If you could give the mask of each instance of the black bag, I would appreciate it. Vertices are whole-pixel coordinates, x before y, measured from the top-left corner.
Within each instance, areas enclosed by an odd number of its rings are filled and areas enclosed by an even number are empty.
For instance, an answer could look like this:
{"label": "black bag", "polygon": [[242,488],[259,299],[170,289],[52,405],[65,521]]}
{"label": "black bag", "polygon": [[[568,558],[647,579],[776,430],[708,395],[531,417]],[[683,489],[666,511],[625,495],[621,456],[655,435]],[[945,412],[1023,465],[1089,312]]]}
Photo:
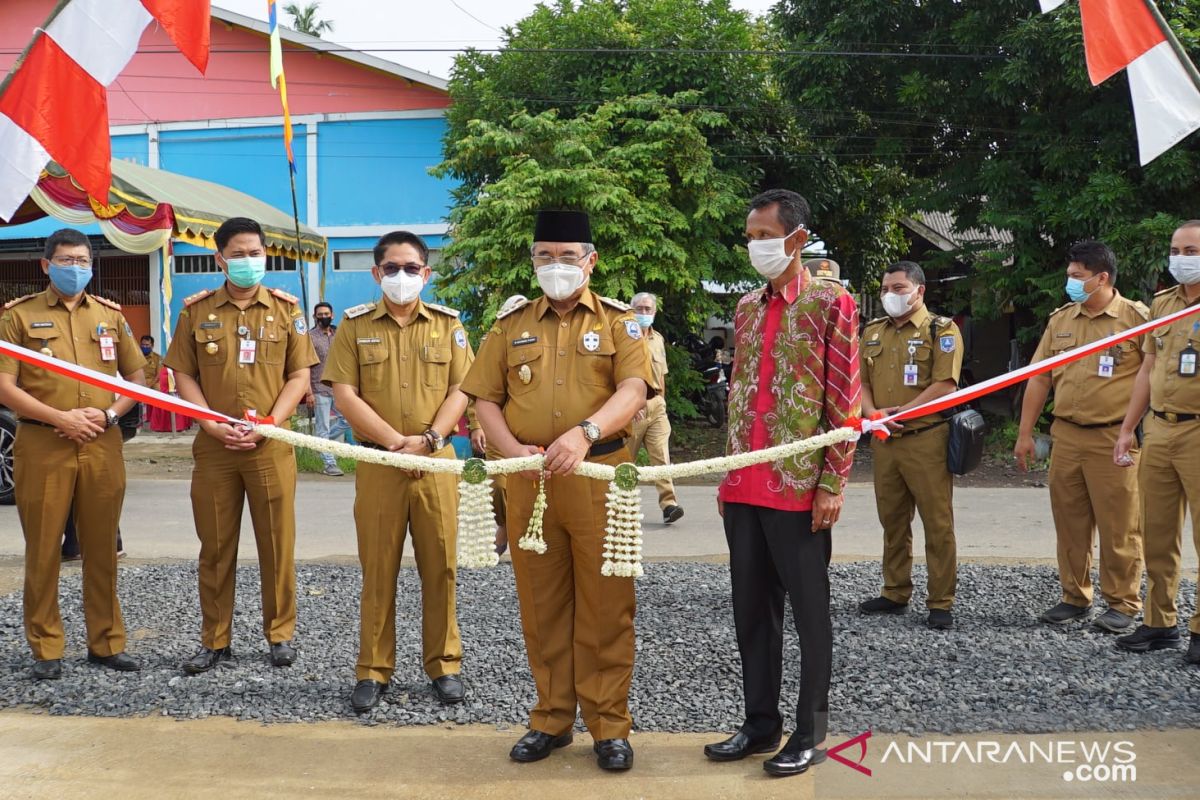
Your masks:
{"label": "black bag", "polygon": [[950,430],[948,439],[947,464],[950,473],[961,476],[967,474],[978,466],[982,458],[986,428],[986,423],[981,413],[973,409],[966,409],[955,414],[948,422]]}

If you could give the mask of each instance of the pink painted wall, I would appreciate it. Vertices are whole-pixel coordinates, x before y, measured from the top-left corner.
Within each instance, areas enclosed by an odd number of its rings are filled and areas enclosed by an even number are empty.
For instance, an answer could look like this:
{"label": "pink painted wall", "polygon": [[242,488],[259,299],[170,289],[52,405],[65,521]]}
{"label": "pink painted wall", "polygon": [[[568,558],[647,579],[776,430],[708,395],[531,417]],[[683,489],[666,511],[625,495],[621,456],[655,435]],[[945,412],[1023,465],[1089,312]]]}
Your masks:
{"label": "pink painted wall", "polygon": [[[168,37],[154,24],[144,33],[139,50],[117,81],[108,88],[110,125],[280,115],[279,97],[269,84],[268,41],[265,36],[213,19],[211,38],[212,52],[206,76],[200,75],[173,46]],[[443,108],[450,104],[447,93],[329,55],[285,45],[284,60],[292,115],[305,114]],[[0,5],[0,73],[6,73],[30,39],[34,28],[42,24],[54,4],[53,0],[1,0]],[[234,50],[255,52],[220,52]]]}

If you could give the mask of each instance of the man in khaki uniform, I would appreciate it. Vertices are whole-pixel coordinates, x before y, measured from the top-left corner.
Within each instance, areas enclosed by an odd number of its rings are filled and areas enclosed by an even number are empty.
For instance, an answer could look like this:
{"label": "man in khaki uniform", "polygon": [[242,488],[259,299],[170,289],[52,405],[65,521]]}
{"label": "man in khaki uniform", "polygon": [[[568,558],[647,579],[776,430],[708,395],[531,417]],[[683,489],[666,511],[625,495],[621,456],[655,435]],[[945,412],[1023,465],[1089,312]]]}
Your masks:
{"label": "man in khaki uniform", "polygon": [[[659,394],[647,402],[645,407],[634,416],[632,438],[629,448],[635,459],[643,443],[647,450],[650,465],[670,465],[669,444],[671,427],[666,408],[665,389],[665,377],[668,371],[664,337],[652,327],[658,302],[653,294],[644,292],[633,296],[631,303],[635,317],[642,329],[650,354],[652,371]],[[677,502],[673,482],[668,477],[655,482],[664,524],[671,524],[677,521],[685,514]]]}
{"label": "man in khaki uniform", "polygon": [[[264,632],[274,666],[289,666],[297,655],[290,642],[294,632],[296,611],[294,554],[296,465],[293,447],[242,427],[203,420],[193,445],[194,466],[191,493],[194,520],[201,547],[198,567],[202,628],[202,650],[182,664],[186,674],[201,674],[230,659],[237,552],[243,506],[248,497],[259,557]],[[180,397],[240,420],[248,411],[284,425],[308,390],[309,368],[318,362],[296,297],[261,285],[266,263],[265,241],[259,224],[246,218],[230,218],[216,231],[217,262],[227,277],[222,287],[187,297],[178,318],[175,334],[164,362],[174,372]]]}
{"label": "man in khaki uniform", "polygon": [[[1041,622],[1063,624],[1086,618],[1091,612],[1093,593],[1091,574],[1093,543],[1098,527],[1100,546],[1100,588],[1109,608],[1094,623],[1115,634],[1129,630],[1141,608],[1140,587],[1142,568],[1140,510],[1135,471],[1116,466],[1110,458],[1142,359],[1141,339],[1135,339],[1028,380],[1014,455],[1025,470],[1034,452],[1033,431],[1052,386],[1054,393],[1053,449],[1049,473],[1050,500],[1056,529],[1062,601],[1041,615]],[[1123,298],[1114,287],[1117,268],[1114,252],[1102,242],[1088,241],[1074,244],[1068,253],[1067,292],[1073,301],[1052,313],[1032,362],[1038,362],[1146,322],[1149,312],[1143,304]]]}
{"label": "man in khaki uniform", "polygon": [[[1115,464],[1132,467],[1136,425],[1145,417],[1145,434],[1138,474],[1143,513],[1143,537],[1147,583],[1144,623],[1132,633],[1117,639],[1118,648],[1138,652],[1180,646],[1176,600],[1180,581],[1182,526],[1185,507],[1191,506],[1194,545],[1200,554],[1200,526],[1197,511],[1200,506],[1200,381],[1197,352],[1200,347],[1200,317],[1193,315],[1151,332],[1143,339],[1144,360],[1136,378],[1129,404],[1113,453]],[[1156,294],[1149,314],[1156,319],[1200,302],[1200,219],[1186,222],[1171,236],[1169,270],[1179,285]],[[1184,661],[1200,665],[1200,602],[1189,622],[1190,644]]]}
{"label": "man in khaki uniform", "polygon": [[[633,415],[655,392],[649,356],[640,327],[626,305],[595,295],[586,285],[596,262],[587,216],[580,211],[543,211],[538,214],[532,254],[536,277],[546,296],[519,305],[497,319],[461,389],[476,400],[476,410],[489,442],[508,458],[545,452],[547,510],[544,515],[545,554],[511,547],[526,647],[539,698],[530,715],[530,731],[513,747],[509,757],[520,762],[535,761],[570,743],[578,706],[593,738],[600,768],[623,771],[632,767],[633,753],[627,739],[632,724],[627,697],[633,671],[635,594],[632,579],[600,576],[606,524],[606,483],[570,474],[582,460],[614,465],[632,460],[626,444]],[[537,473],[510,476],[507,485],[507,529],[518,539],[527,529],[538,488]]]}
{"label": "man in khaki uniform", "polygon": [[[409,454],[454,459],[454,450],[446,443],[466,409],[467,397],[458,389],[472,361],[472,352],[456,311],[420,300],[420,292],[429,279],[428,248],[419,236],[401,230],[383,236],[375,246],[373,276],[383,289],[383,300],[348,309],[326,362],[323,380],[333,388],[335,404],[349,421],[357,441],[363,446]],[[363,581],[360,608],[360,647],[351,705],[361,714],[377,705],[395,669],[395,597],[406,532],[410,527],[421,585],[423,662],[437,697],[445,704],[464,700],[464,689],[459,674],[462,655],[455,601],[457,509],[457,479],[450,473],[407,473],[391,467],[362,462],[356,468],[355,520]]]}
{"label": "man in khaki uniform", "polygon": [[[952,607],[956,584],[956,550],[952,502],[953,479],[946,466],[948,431],[945,418],[937,413],[891,425],[891,435],[885,440],[872,440],[875,491],[878,515],[884,529],[883,582],[882,595],[859,604],[863,613],[903,613],[912,595],[912,522],[915,511],[920,513],[925,533],[928,574],[927,624],[936,630],[953,627]],[[882,280],[882,304],[888,315],[871,321],[863,330],[861,345],[862,408],[867,417],[877,410],[887,415],[943,397],[957,388],[963,357],[962,337],[955,323],[948,318],[932,315],[924,304],[925,277],[920,265],[903,260],[889,267]]]}
{"label": "man in khaki uniform", "polygon": [[140,349],[146,361],[144,369],[145,382],[147,386],[158,389],[158,377],[162,363],[162,358],[154,349],[155,339],[151,336],[147,335],[140,338]]}
{"label": "man in khaki uniform", "polygon": [[[5,356],[0,356],[0,403],[14,411],[20,419],[14,449],[16,502],[26,545],[23,605],[25,634],[35,658],[34,679],[59,679],[64,648],[64,631],[58,604],[60,544],[68,516],[73,514],[83,559],[83,603],[88,642],[88,661],[121,671],[137,671],[140,665],[125,652],[126,637],[117,594],[117,532],[126,483],[119,418],[133,406],[134,401]],[[46,291],[9,302],[0,316],[0,340],[141,385],[144,360],[119,305],[83,291],[91,278],[93,254],[87,237],[72,229],[61,229],[48,237],[41,265],[51,280]]]}

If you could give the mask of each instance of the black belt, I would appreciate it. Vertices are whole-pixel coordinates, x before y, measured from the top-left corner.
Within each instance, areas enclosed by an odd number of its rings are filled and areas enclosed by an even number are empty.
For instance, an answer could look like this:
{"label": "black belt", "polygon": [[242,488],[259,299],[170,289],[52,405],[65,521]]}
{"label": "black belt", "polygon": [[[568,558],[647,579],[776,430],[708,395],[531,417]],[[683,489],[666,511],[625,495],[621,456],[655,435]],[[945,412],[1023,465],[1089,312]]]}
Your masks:
{"label": "black belt", "polygon": [[55,426],[49,424],[38,420],[22,418],[18,420],[20,424],[25,424],[36,425],[42,427],[48,428],[55,429]]}
{"label": "black belt", "polygon": [[594,444],[589,450],[588,455],[593,457],[607,455],[618,451],[625,446],[625,440],[621,438],[618,438],[607,441]]}
{"label": "black belt", "polygon": [[387,448],[369,441],[362,440],[358,440],[357,444],[363,447],[370,449],[385,451],[387,450]]}
{"label": "black belt", "polygon": [[889,434],[893,438],[901,438],[909,436],[914,436],[935,428],[947,423],[949,419],[944,419],[921,428],[912,430],[906,429]]}
{"label": "black belt", "polygon": [[1078,423],[1068,419],[1060,417],[1056,417],[1056,421],[1061,421],[1076,427],[1084,429],[1093,429],[1114,427],[1122,424],[1124,420],[1119,420],[1111,422],[1084,424]]}
{"label": "black belt", "polygon": [[1171,412],[1163,412],[1156,410],[1151,411],[1155,417],[1159,418],[1171,423],[1192,421],[1200,418],[1200,414],[1179,414]]}

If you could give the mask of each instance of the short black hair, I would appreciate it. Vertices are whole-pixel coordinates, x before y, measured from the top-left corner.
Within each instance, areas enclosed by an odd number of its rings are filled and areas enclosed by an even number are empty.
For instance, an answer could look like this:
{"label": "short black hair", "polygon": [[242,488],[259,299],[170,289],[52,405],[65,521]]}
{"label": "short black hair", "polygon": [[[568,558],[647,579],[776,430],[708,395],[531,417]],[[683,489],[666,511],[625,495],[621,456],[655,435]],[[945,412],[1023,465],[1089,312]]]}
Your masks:
{"label": "short black hair", "polygon": [[325,301],[321,301],[314,305],[314,309],[313,310],[314,316],[318,309],[324,308],[328,308],[331,314],[333,313],[333,308],[331,304]]}
{"label": "short black hair", "polygon": [[903,272],[906,276],[914,285],[923,286],[927,283],[924,272],[920,265],[914,262],[905,260],[897,262],[887,267],[884,274],[886,275],[898,272]]}
{"label": "short black hair", "polygon": [[154,344],[155,340],[152,335],[147,334],[140,337],[140,340],[144,341],[145,340],[149,340],[152,345]]}
{"label": "short black hair", "polygon": [[757,210],[772,205],[776,205],[777,215],[780,222],[789,234],[801,226],[808,227],[811,213],[809,204],[804,197],[797,193],[786,189],[771,189],[763,192],[752,198],[749,204],[750,211]]}
{"label": "short black hair", "polygon": [[65,246],[69,247],[80,246],[88,247],[90,259],[94,256],[89,238],[78,230],[70,228],[63,228],[52,233],[46,240],[44,251],[44,258],[48,261],[54,257],[59,247]]}
{"label": "short black hair", "polygon": [[1096,240],[1084,240],[1074,244],[1069,248],[1067,256],[1067,263],[1079,263],[1095,274],[1107,272],[1110,276],[1110,282],[1117,279],[1117,264],[1115,254],[1111,248],[1104,243]]}
{"label": "short black hair", "polygon": [[410,232],[401,230],[387,233],[380,238],[374,247],[373,253],[375,265],[380,264],[389,246],[407,244],[417,249],[421,256],[422,263],[427,265],[429,251],[428,247],[420,236]]}
{"label": "short black hair", "polygon": [[252,233],[257,235],[265,248],[266,244],[263,231],[259,223],[251,219],[243,217],[233,217],[224,221],[215,232],[214,237],[218,252],[222,251],[231,239],[238,234]]}

